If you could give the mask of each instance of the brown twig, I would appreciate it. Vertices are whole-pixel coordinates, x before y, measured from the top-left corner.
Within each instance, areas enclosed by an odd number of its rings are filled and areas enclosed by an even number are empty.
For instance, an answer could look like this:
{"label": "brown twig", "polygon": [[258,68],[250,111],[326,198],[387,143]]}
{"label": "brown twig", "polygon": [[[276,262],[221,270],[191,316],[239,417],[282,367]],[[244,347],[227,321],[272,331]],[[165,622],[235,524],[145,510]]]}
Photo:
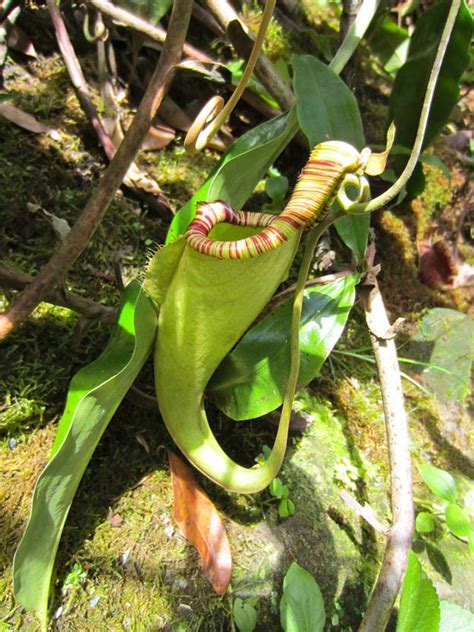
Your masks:
{"label": "brown twig", "polygon": [[378,371],[385,419],[391,478],[391,494],[392,526],[389,531],[381,569],[360,628],[358,632],[381,632],[385,629],[402,581],[413,536],[414,518],[408,427],[395,342],[393,337],[380,336],[380,332],[390,331],[390,325],[376,278],[372,275],[360,292]]}
{"label": "brown twig", "polygon": [[48,9],[55,29],[56,37],[62,57],[67,69],[77,97],[85,113],[95,130],[102,146],[109,160],[113,157],[115,150],[114,146],[104,127],[97,111],[93,104],[91,94],[68,34],[60,11],[55,2],[48,2]]}
{"label": "brown twig", "polygon": [[[206,4],[216,19],[226,31],[230,40],[237,52],[245,58],[249,56],[253,43],[246,26],[240,19],[238,15],[230,4],[225,0],[206,0]],[[257,62],[255,69],[255,73],[258,78],[283,109],[289,109],[295,104],[295,99],[291,90],[278,74],[275,69],[272,63],[267,56],[261,53]]]}
{"label": "brown twig", "polygon": [[[179,62],[191,14],[192,0],[175,0],[170,20],[168,34],[161,56],[133,121],[123,140],[84,209],[66,238],[30,285],[25,288],[4,314],[0,315],[0,339],[7,335],[15,326],[27,317],[54,285],[58,284],[86,246],[100,222],[103,215],[128,171],[149,129],[151,123],[174,75],[176,66]],[[48,0],[48,5],[55,1]]]}
{"label": "brown twig", "polygon": [[366,503],[362,505],[350,494],[343,489],[340,493],[341,499],[347,504],[349,508],[362,518],[374,529],[378,532],[384,535],[388,535],[390,528],[385,523],[379,520],[374,509]]}
{"label": "brown twig", "polygon": [[222,37],[225,36],[225,31],[219,24],[212,15],[212,14],[198,4],[194,3],[192,15],[194,19],[195,19],[210,30],[212,33],[218,37]]}
{"label": "brown twig", "polygon": [[[73,293],[65,289],[52,289],[43,297],[46,302],[71,309],[91,319],[98,319],[112,322],[115,318],[116,310],[111,307],[99,304],[92,300]],[[0,262],[0,285],[6,288],[21,291],[33,281],[33,277],[27,274],[17,270]]]}
{"label": "brown twig", "polygon": [[[144,34],[153,40],[162,43],[164,42],[167,36],[166,30],[160,25],[153,26],[145,20],[114,4],[106,0],[88,0],[88,4],[96,8],[97,10],[127,26]],[[209,63],[213,63],[212,59],[200,50],[185,42],[182,48],[183,52],[190,57],[199,61]]]}
{"label": "brown twig", "polygon": [[[128,26],[138,31],[143,33],[152,39],[159,42],[163,42],[166,37],[166,30],[159,25],[153,26],[144,20],[117,6],[107,0],[88,0],[88,2],[98,10]],[[270,107],[263,99],[249,90],[245,90],[242,99],[246,101],[249,105],[265,116],[270,118],[279,114],[279,112]],[[192,45],[185,43],[183,49],[184,53],[193,60],[211,64],[218,64],[219,62]],[[209,27],[211,19],[216,25],[222,35],[222,30],[212,16],[196,5],[193,9],[193,14],[197,13],[201,19],[204,19],[203,12],[209,17]]]}
{"label": "brown twig", "polygon": [[[60,10],[54,2],[48,2],[48,9],[53,22],[59,47],[77,97],[87,117],[96,131],[102,146],[108,159],[112,159],[119,141],[115,141],[114,137],[108,134],[96,109],[93,104],[90,91],[66,29]],[[157,182],[133,162],[123,181],[124,185],[135,191],[138,196],[143,197],[143,192],[154,195],[159,204],[169,209],[168,201],[160,189]],[[99,56],[99,78],[103,83],[103,71],[104,55]],[[105,43],[98,41],[98,52]],[[106,113],[110,105],[105,97]]]}

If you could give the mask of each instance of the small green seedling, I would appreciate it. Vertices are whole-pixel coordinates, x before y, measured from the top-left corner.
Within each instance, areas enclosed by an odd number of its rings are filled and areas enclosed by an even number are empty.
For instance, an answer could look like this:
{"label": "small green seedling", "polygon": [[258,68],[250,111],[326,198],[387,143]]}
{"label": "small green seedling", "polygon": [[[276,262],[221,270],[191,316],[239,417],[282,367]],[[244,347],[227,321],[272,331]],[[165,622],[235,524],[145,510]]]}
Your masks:
{"label": "small green seedling", "polygon": [[437,498],[439,502],[430,507],[426,507],[417,514],[415,525],[417,533],[421,535],[434,534],[437,526],[441,527],[444,535],[443,524],[447,531],[457,538],[468,544],[470,551],[474,554],[474,527],[469,508],[469,502],[470,494],[467,494],[464,506],[460,506],[458,489],[454,478],[449,472],[423,463],[418,469],[425,483]]}

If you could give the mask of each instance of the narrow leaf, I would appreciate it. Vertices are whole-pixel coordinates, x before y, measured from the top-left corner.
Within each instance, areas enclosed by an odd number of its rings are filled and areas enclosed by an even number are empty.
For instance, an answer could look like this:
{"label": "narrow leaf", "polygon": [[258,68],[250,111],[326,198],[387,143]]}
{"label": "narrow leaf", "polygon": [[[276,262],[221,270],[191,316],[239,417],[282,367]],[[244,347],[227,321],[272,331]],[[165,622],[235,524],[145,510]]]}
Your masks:
{"label": "narrow leaf", "polygon": [[222,199],[236,209],[240,209],[251,194],[257,183],[265,174],[273,162],[294,136],[298,128],[296,112],[292,109],[288,114],[277,117],[254,128],[242,136],[226,151],[218,165],[214,168],[209,177],[199,190],[180,210],[173,219],[168,232],[166,243],[174,241],[178,235],[183,234],[195,215],[197,203],[201,201],[207,201],[212,202],[218,199]]}
{"label": "narrow leaf", "polygon": [[[412,147],[415,138],[424,97],[430,72],[451,4],[451,0],[442,0],[423,13],[417,21],[415,30],[411,39],[406,63],[398,71],[391,93],[389,105],[389,120],[394,121],[397,129],[397,144]],[[464,1],[460,9],[442,66],[431,108],[423,146],[428,145],[441,130],[448,118],[459,97],[459,85],[460,79],[469,61],[469,48],[472,31],[472,17]],[[394,162],[395,169],[399,174],[406,163],[406,159],[400,159]]]}
{"label": "narrow leaf", "polygon": [[225,528],[215,506],[196,482],[191,468],[172,452],[168,452],[174,494],[173,509],[173,517],[184,537],[190,541],[198,552],[201,558],[203,569],[215,592],[221,596],[225,593],[230,582],[232,570],[232,560],[230,547]]}
{"label": "narrow leaf", "polygon": [[105,351],[96,361],[79,371],[71,382],[65,411],[60,421],[51,459],[36,483],[30,517],[24,534],[15,555],[13,575],[14,591],[17,601],[29,611],[37,613],[44,631],[47,626],[48,600],[55,557],[61,535],[72,501],[85,470],[99,440],[116,410],[150,353],[156,330],[156,314],[151,302],[143,292],[139,283],[135,281],[126,288],[120,307],[116,328]]}
{"label": "narrow leaf", "polygon": [[[290,298],[245,334],[237,346],[223,361],[213,376],[209,386],[215,397],[217,406],[230,417],[237,420],[249,419],[259,417],[277,408],[282,402],[287,380],[290,352],[290,329],[292,302]],[[355,287],[359,276],[354,274],[325,285],[308,288],[305,292],[300,332],[301,363],[298,384],[303,386],[309,383],[317,374],[342,333],[355,298]]]}
{"label": "narrow leaf", "polygon": [[440,608],[436,591],[431,581],[423,570],[419,561],[415,554],[410,550],[408,558],[408,564],[402,587],[400,606],[396,632],[438,632],[440,618]]}
{"label": "narrow leaf", "polygon": [[440,621],[439,632],[474,632],[474,613],[455,604],[441,599],[440,604],[441,619]]}
{"label": "narrow leaf", "polygon": [[455,481],[451,474],[439,468],[426,464],[418,465],[418,469],[424,481],[433,493],[440,498],[449,502],[454,502],[457,497],[457,490]]}
{"label": "narrow leaf", "polygon": [[294,561],[290,567],[284,579],[283,588],[283,595],[280,604],[280,621],[285,632],[323,632],[325,619],[325,611],[323,598],[319,587],[315,579]]}
{"label": "narrow leaf", "polygon": [[[346,85],[329,67],[310,55],[293,56],[294,78],[294,88],[297,101],[297,112],[299,124],[312,146],[327,140],[341,140],[349,143],[358,149],[362,149],[365,143],[360,113],[354,95]],[[336,222],[335,226],[341,238],[361,259],[364,255],[368,239],[369,217],[349,215]]]}
{"label": "narrow leaf", "polygon": [[461,507],[454,503],[450,503],[446,508],[445,513],[446,526],[456,537],[463,538],[468,537],[471,530],[470,522],[468,517]]}

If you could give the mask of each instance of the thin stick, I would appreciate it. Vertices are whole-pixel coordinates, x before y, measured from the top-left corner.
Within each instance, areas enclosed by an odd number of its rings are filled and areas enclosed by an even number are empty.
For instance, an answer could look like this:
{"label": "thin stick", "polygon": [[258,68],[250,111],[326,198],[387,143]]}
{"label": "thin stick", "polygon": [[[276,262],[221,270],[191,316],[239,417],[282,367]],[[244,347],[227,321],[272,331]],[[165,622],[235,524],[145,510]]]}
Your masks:
{"label": "thin stick", "polygon": [[367,522],[370,526],[381,534],[386,535],[389,533],[390,529],[385,523],[379,520],[374,509],[370,505],[366,503],[362,505],[350,494],[345,489],[340,492],[341,499],[349,506],[349,508],[353,511]]}
{"label": "thin stick", "polygon": [[411,176],[414,170],[421,152],[431,106],[443,61],[460,7],[462,0],[453,0],[440,41],[430,74],[420,116],[419,123],[414,144],[410,156],[403,172],[394,184],[386,191],[381,195],[373,199],[367,203],[354,204],[349,211],[352,214],[359,214],[372,212],[381,208],[395,198],[405,185]]}
{"label": "thin stick", "polygon": [[[94,7],[101,12],[129,27],[148,36],[152,40],[163,43],[167,37],[167,33],[165,29],[159,25],[153,26],[145,20],[118,6],[107,0],[88,0],[88,4]],[[198,49],[191,45],[185,42],[182,48],[183,52],[190,57],[199,61],[210,63],[214,63],[214,60]]]}
{"label": "thin stick", "polygon": [[[183,46],[191,14],[192,0],[175,0],[170,20],[168,35],[159,60],[133,122],[103,176],[98,186],[93,192],[89,201],[66,238],[34,280],[16,299],[5,313],[0,316],[0,339],[4,337],[19,323],[27,317],[54,285],[60,282],[86,246],[100,222],[103,215],[128,171],[147,133],[158,108],[174,75],[175,69],[180,60]],[[54,4],[54,0],[48,0],[48,5]]]}
{"label": "thin stick", "polygon": [[77,97],[83,109],[96,132],[100,142],[109,160],[112,158],[115,152],[114,146],[103,125],[99,115],[93,104],[91,94],[80,65],[72,45],[59,9],[55,2],[48,2],[48,8],[55,30],[57,40],[60,51],[68,72]]}
{"label": "thin stick", "polygon": [[[114,308],[99,304],[92,300],[81,296],[64,289],[51,289],[44,297],[45,301],[52,304],[68,308],[92,319],[98,319],[113,322],[116,312]],[[33,281],[33,277],[4,264],[0,262],[0,283],[3,287],[16,290],[22,290]]]}
{"label": "thin stick", "polygon": [[386,627],[396,599],[406,567],[408,552],[411,546],[414,527],[414,516],[408,427],[395,342],[393,338],[388,339],[377,336],[373,331],[390,330],[390,325],[376,279],[372,278],[373,287],[362,288],[361,296],[378,371],[381,390],[389,456],[391,481],[391,494],[392,526],[388,534],[382,565],[364,617],[358,632],[382,632]]}

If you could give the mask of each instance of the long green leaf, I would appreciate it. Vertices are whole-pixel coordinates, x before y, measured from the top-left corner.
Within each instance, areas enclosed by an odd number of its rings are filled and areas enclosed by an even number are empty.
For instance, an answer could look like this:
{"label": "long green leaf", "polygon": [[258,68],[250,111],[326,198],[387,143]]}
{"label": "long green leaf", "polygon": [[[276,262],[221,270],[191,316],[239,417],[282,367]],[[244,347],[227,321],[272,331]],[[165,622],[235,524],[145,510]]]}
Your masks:
{"label": "long green leaf", "polygon": [[[297,113],[300,126],[309,140],[311,146],[326,140],[341,140],[347,142],[361,150],[365,143],[360,113],[354,95],[342,80],[327,66],[308,54],[293,57],[294,77],[294,88],[297,101]],[[335,227],[344,243],[358,255],[359,259],[363,258],[367,244],[370,217],[349,215],[336,222]]]}
{"label": "long green leaf", "polygon": [[[289,335],[291,318],[292,300],[288,300],[247,333],[232,352],[224,360],[215,373],[209,385],[216,399],[217,406],[231,418],[239,420],[259,417],[275,409],[282,403],[288,374],[290,347]],[[303,387],[315,377],[342,333],[355,299],[355,286],[360,278],[356,273],[328,284],[309,288],[305,292],[300,331],[301,364],[298,384]]]}
{"label": "long green leaf", "polygon": [[288,114],[277,117],[254,128],[239,138],[225,154],[218,165],[214,168],[209,177],[196,194],[178,212],[172,222],[167,235],[166,243],[170,243],[186,231],[187,227],[194,217],[198,202],[205,201],[211,202],[220,199],[224,200],[236,209],[240,209],[253,191],[257,183],[265,174],[273,162],[294,136],[298,128],[298,124],[295,111],[291,110]]}
{"label": "long green leaf", "polygon": [[25,532],[15,555],[13,575],[14,591],[17,601],[28,610],[37,613],[44,631],[47,626],[48,601],[55,558],[62,531],[73,499],[83,474],[99,440],[113,415],[150,353],[156,332],[156,311],[138,282],[134,281],[126,288],[120,307],[117,325],[106,349],[98,359],[77,373],[71,382],[66,408],[60,423],[59,434],[51,459],[38,479],[34,492],[31,513]]}
{"label": "long green leaf", "polygon": [[423,570],[419,561],[415,554],[410,550],[408,560],[408,564],[402,588],[399,613],[396,632],[438,632],[440,619],[440,607],[436,591],[431,581]]}
{"label": "long green leaf", "polygon": [[[394,121],[397,129],[396,143],[408,147],[412,147],[417,131],[423,101],[431,69],[451,4],[451,0],[442,0],[420,16],[410,42],[407,60],[397,73],[389,101],[389,121]],[[469,48],[472,35],[472,16],[467,6],[463,0],[444,59],[431,108],[423,145],[428,145],[441,130],[448,118],[459,97],[459,85],[460,79],[469,61]],[[397,173],[401,173],[406,163],[406,159],[401,157],[393,162],[393,167]]]}

